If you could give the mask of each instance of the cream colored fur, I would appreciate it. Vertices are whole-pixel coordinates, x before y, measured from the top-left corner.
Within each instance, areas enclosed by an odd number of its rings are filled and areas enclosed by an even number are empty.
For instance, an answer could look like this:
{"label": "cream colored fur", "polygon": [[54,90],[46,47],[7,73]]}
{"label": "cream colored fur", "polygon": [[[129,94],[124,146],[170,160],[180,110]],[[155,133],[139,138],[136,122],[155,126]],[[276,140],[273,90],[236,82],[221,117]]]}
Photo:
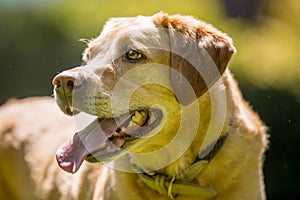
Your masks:
{"label": "cream colored fur", "polygon": [[[87,90],[73,100],[73,106],[77,109],[104,118],[117,116],[127,112],[128,107],[133,110],[142,107],[156,107],[162,109],[164,113],[163,123],[153,130],[153,136],[136,140],[126,145],[126,150],[137,153],[147,153],[159,150],[170,143],[178,131],[178,126],[183,126],[184,137],[179,140],[162,154],[154,154],[150,162],[140,157],[134,158],[139,167],[146,169],[155,169],[159,165],[171,163],[156,172],[170,176],[178,176],[193,163],[199,152],[221,135],[228,134],[226,141],[222,148],[193,182],[209,187],[217,191],[216,200],[265,199],[263,176],[262,172],[263,156],[267,143],[265,128],[259,118],[242,98],[237,85],[229,71],[226,67],[234,48],[229,37],[210,26],[191,17],[171,16],[161,13],[151,17],[145,17],[114,19],[108,22],[100,36],[90,43],[84,54],[84,61],[88,65],[63,72],[55,78],[75,77],[75,85],[84,83],[95,90]],[[25,199],[168,199],[168,197],[159,194],[146,186],[136,174],[119,171],[97,163],[84,162],[77,174],[67,174],[58,167],[55,160],[55,150],[76,132],[76,125],[73,119],[63,114],[57,107],[53,99],[47,98],[30,98],[7,103],[0,109],[0,161],[0,198]],[[173,94],[169,71],[170,65],[170,54],[164,51],[156,51],[149,49],[149,45],[157,49],[171,50],[168,32],[160,32],[160,28],[172,28],[185,32],[190,29],[189,25],[198,29],[194,32],[203,35],[204,40],[200,41],[210,54],[216,63],[221,61],[220,70],[223,77],[209,88],[209,92],[202,94],[196,101],[184,106],[179,103]],[[142,49],[147,58],[142,65],[138,67],[121,59],[110,60],[121,54],[119,47],[125,44],[129,46]],[[179,146],[185,144],[185,139],[193,128],[197,127],[192,141],[178,159],[172,160]],[[63,97],[57,94],[56,99],[62,111],[71,106],[72,97]],[[179,195],[176,199],[205,199],[200,197],[186,196]],[[213,47],[209,38],[220,41],[219,46]],[[214,131],[221,127],[218,133],[215,131],[209,132],[210,125]],[[200,116],[195,118],[195,109]],[[216,48],[222,48],[218,54]],[[158,66],[151,63],[161,63]],[[136,89],[136,85],[143,86]],[[229,53],[225,52],[228,46]]]}

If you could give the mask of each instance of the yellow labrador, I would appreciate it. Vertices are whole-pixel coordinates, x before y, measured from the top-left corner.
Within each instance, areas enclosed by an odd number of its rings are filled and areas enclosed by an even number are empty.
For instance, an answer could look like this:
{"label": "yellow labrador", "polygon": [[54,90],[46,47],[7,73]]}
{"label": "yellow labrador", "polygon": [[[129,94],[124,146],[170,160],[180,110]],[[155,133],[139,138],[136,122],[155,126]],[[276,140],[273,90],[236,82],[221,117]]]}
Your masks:
{"label": "yellow labrador", "polygon": [[[8,103],[1,108],[0,117],[1,149],[0,153],[1,163],[1,197],[33,199],[198,199],[230,200],[235,199],[265,199],[263,176],[262,172],[263,156],[267,143],[264,125],[243,99],[237,85],[227,67],[231,57],[236,52],[230,38],[210,25],[189,16],[158,14],[150,17],[114,18],[108,21],[99,37],[89,42],[88,46],[83,55],[84,65],[60,73],[53,80],[56,103],[65,114],[76,116],[74,120],[58,111],[52,99],[44,98],[35,98]],[[80,125],[83,120],[86,124]]]}

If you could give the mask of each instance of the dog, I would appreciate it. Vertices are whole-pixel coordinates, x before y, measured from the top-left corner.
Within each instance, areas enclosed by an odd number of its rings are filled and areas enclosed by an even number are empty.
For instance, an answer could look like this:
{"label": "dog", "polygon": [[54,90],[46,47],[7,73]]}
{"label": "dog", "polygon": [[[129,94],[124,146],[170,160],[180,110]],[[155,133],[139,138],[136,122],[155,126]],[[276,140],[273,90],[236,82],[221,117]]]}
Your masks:
{"label": "dog", "polygon": [[[263,164],[263,156],[268,143],[266,129],[259,117],[243,99],[237,84],[227,66],[232,56],[236,51],[231,38],[210,25],[191,16],[171,15],[164,13],[158,13],[150,17],[112,18],[106,23],[99,37],[90,41],[83,54],[83,65],[62,72],[53,78],[55,100],[47,97],[38,97],[21,100],[11,100],[0,108],[0,132],[1,142],[0,151],[1,167],[0,186],[1,198],[20,199],[211,199],[223,200],[244,199],[266,199],[262,170]],[[81,121],[86,121],[85,125],[79,125]]]}

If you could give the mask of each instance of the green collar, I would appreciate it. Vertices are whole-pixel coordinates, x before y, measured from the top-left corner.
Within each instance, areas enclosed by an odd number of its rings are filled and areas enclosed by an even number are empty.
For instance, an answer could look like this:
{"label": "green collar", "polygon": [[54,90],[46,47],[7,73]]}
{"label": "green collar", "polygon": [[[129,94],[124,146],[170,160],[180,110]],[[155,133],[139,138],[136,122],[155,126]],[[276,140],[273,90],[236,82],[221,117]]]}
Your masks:
{"label": "green collar", "polygon": [[208,146],[205,150],[200,153],[194,163],[189,167],[178,177],[170,177],[165,175],[154,173],[156,172],[149,173],[143,172],[141,169],[137,168],[140,173],[137,174],[143,182],[149,187],[154,190],[163,195],[169,195],[170,199],[174,199],[174,195],[182,195],[195,196],[199,196],[207,198],[212,198],[216,196],[217,192],[210,188],[197,184],[191,182],[201,173],[208,163],[219,151],[222,147],[227,137],[227,134],[223,135],[219,139]]}

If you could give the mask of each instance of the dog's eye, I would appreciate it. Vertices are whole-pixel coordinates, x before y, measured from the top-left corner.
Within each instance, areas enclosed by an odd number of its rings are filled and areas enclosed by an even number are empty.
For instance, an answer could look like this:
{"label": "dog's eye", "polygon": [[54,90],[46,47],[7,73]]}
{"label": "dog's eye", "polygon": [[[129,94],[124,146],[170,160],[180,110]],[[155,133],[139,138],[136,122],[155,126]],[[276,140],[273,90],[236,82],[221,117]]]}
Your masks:
{"label": "dog's eye", "polygon": [[125,55],[127,59],[131,61],[135,61],[139,60],[143,58],[143,55],[137,51],[135,50],[129,50]]}

